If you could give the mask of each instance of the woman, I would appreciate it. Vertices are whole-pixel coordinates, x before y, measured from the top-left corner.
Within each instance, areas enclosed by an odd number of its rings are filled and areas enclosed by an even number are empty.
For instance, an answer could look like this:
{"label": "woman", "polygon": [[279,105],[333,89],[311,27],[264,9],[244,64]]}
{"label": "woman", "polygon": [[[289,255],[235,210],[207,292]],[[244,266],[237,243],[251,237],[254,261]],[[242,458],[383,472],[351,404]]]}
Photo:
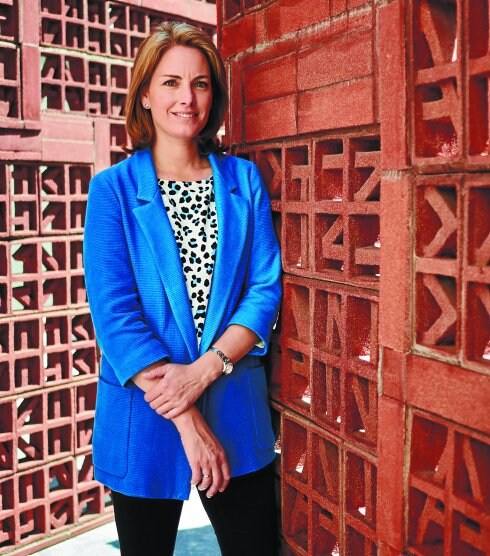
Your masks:
{"label": "woman", "polygon": [[196,485],[224,555],[274,555],[277,550],[272,462],[274,437],[271,426],[265,378],[260,356],[264,355],[277,314],[280,295],[280,254],[272,223],[269,198],[254,164],[221,153],[216,136],[227,105],[226,78],[222,61],[208,35],[190,25],[164,22],[143,42],[136,57],[126,107],[128,132],[134,155],[95,176],[90,185],[84,246],[86,285],[98,342],[102,353],[93,442],[95,477],[111,489],[122,555],[172,555],[183,500],[188,498],[191,485]]}

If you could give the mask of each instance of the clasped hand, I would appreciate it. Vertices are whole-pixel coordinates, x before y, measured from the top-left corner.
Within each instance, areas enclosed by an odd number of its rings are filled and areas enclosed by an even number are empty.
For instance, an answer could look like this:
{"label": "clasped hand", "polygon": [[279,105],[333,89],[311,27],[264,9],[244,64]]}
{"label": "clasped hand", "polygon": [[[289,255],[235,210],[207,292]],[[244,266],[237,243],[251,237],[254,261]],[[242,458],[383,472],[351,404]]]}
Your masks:
{"label": "clasped hand", "polygon": [[180,434],[185,452],[192,472],[191,483],[195,485],[201,490],[206,490],[206,496],[211,497],[218,491],[223,492],[227,486],[230,479],[230,471],[225,452],[199,412],[193,404],[209,384],[209,375],[204,372],[202,367],[196,364],[185,365],[169,363],[142,372],[141,377],[148,383],[152,381],[153,385],[146,391],[145,399],[156,412],[166,418],[172,419]]}
{"label": "clasped hand", "polygon": [[190,407],[202,394],[207,386],[203,378],[193,364],[187,365],[169,363],[142,373],[145,378],[151,379],[156,383],[145,393],[145,399],[158,414],[168,419],[173,419]]}

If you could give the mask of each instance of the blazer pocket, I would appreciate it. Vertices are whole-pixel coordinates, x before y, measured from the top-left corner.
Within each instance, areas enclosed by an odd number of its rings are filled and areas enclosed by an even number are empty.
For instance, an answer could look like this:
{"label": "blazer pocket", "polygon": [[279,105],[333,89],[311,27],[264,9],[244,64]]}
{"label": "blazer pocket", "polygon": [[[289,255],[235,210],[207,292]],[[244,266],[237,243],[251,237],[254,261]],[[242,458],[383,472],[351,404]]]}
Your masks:
{"label": "blazer pocket", "polygon": [[99,378],[98,385],[94,427],[93,446],[93,458],[94,466],[116,477],[124,477],[128,470],[128,457],[129,435],[133,395],[133,389],[113,385]]}
{"label": "blazer pocket", "polygon": [[250,391],[250,398],[256,434],[257,444],[259,451],[265,451],[270,450],[273,446],[275,441],[275,437],[273,433],[267,386],[264,369],[262,366],[261,368],[255,368],[248,373],[248,380]]}

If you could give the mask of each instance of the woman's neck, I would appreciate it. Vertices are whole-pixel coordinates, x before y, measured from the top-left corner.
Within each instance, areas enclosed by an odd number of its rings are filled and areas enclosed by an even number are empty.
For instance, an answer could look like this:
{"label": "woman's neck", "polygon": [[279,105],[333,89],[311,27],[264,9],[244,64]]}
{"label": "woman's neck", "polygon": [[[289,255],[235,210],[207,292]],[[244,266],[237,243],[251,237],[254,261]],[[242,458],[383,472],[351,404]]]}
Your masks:
{"label": "woman's neck", "polygon": [[206,157],[202,157],[199,153],[196,143],[172,143],[166,142],[164,146],[157,143],[153,146],[152,151],[153,160],[157,176],[159,178],[183,181],[192,181],[204,179],[211,174],[209,161]]}

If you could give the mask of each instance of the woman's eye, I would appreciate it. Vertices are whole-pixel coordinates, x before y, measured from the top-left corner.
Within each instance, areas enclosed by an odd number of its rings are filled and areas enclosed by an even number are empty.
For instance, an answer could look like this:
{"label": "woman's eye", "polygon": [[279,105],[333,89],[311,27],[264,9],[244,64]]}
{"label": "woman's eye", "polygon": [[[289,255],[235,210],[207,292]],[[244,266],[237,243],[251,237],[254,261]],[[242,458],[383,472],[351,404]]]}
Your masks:
{"label": "woman's eye", "polygon": [[208,87],[208,83],[205,81],[197,81],[195,84],[196,87],[199,88],[206,89]]}
{"label": "woman's eye", "polygon": [[177,81],[175,79],[171,79],[166,81],[163,83],[165,86],[173,87],[177,85]]}

